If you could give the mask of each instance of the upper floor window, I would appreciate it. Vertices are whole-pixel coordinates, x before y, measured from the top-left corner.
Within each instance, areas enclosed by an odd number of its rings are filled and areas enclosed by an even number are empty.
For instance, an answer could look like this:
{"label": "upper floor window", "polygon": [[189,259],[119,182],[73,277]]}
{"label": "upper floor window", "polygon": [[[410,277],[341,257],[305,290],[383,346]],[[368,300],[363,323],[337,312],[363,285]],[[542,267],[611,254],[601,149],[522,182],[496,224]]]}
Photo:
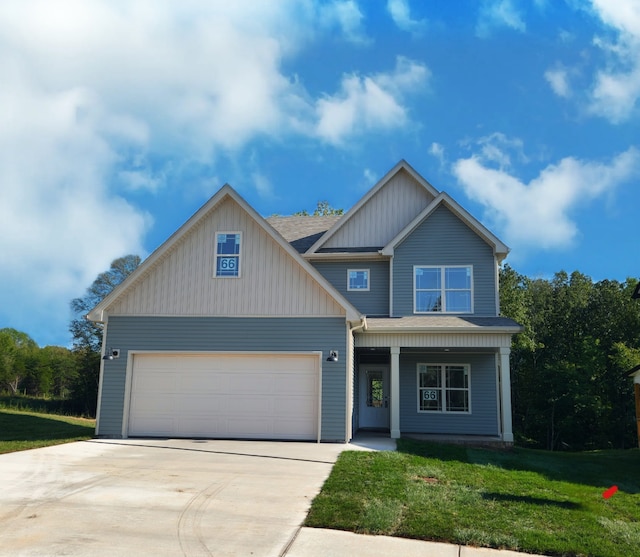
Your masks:
{"label": "upper floor window", "polygon": [[347,284],[347,291],[354,291],[358,290],[363,291],[369,291],[369,269],[349,269],[347,272],[348,279]]}
{"label": "upper floor window", "polygon": [[215,274],[216,277],[240,277],[240,271],[241,232],[234,232],[232,233],[216,233]]}
{"label": "upper floor window", "polygon": [[473,287],[472,266],[414,266],[414,313],[423,313],[440,312],[447,313],[472,313]]}

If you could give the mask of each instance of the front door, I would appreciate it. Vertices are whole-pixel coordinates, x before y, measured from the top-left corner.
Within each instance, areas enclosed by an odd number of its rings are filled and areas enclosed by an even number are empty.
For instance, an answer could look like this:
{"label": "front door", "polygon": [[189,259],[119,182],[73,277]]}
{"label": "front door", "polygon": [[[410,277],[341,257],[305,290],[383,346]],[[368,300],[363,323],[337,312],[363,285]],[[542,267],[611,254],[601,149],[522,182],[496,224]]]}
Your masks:
{"label": "front door", "polygon": [[380,365],[360,366],[359,383],[359,428],[384,429],[389,429],[389,370],[388,366]]}

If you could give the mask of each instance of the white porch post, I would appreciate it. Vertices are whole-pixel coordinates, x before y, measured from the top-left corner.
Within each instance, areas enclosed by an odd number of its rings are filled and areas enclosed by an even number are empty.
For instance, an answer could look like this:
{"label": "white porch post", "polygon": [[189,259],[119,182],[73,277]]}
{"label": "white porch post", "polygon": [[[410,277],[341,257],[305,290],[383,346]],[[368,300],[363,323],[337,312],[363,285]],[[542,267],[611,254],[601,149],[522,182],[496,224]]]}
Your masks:
{"label": "white porch post", "polygon": [[400,392],[399,369],[399,358],[400,348],[396,346],[390,347],[391,361],[391,383],[390,387],[391,393],[390,433],[391,438],[396,439],[400,438]]}
{"label": "white porch post", "polygon": [[502,422],[502,437],[504,442],[513,442],[514,438],[512,428],[511,384],[510,377],[510,363],[509,359],[510,353],[510,348],[503,347],[499,349],[500,357],[500,371]]}

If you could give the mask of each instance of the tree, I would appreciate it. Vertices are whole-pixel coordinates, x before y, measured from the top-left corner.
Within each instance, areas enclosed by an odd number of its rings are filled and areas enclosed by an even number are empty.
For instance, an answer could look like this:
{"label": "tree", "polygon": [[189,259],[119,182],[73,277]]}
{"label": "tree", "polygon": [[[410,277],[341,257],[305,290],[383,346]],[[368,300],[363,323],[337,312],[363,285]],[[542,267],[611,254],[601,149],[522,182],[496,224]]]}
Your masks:
{"label": "tree", "polygon": [[74,349],[87,348],[95,352],[101,352],[103,325],[86,320],[86,314],[102,301],[108,294],[139,266],[141,259],[136,255],[128,255],[117,259],[112,262],[108,271],[99,274],[82,298],[76,298],[71,301],[71,308],[74,314],[70,327],[73,338]]}
{"label": "tree", "polygon": [[634,431],[632,385],[625,373],[640,354],[640,306],[631,297],[636,280],[628,280],[624,283],[606,280],[596,283],[582,273],[559,272],[550,280],[523,277],[507,266],[500,273],[501,313],[516,320],[524,326],[524,332],[514,338],[511,353],[514,429],[519,441],[552,450],[560,448],[587,449],[615,447],[624,448],[633,445]]}
{"label": "tree", "polygon": [[294,216],[327,216],[340,215],[344,214],[344,209],[340,209],[334,208],[330,205],[328,201],[318,201],[316,208],[311,215],[305,210],[293,213]]}
{"label": "tree", "polygon": [[133,272],[140,264],[140,257],[136,255],[128,255],[117,259],[112,262],[109,270],[98,275],[86,292],[84,297],[71,300],[71,307],[75,315],[70,324],[70,330],[73,336],[73,351],[75,359],[77,372],[71,386],[71,398],[75,410],[91,416],[95,415],[96,410],[103,328],[101,324],[88,321],[85,316]]}
{"label": "tree", "polygon": [[36,343],[30,336],[25,333],[12,328],[0,329],[0,383],[5,389],[9,389],[14,395],[18,392],[22,381],[26,372],[26,364],[27,360],[34,350],[38,348]]}

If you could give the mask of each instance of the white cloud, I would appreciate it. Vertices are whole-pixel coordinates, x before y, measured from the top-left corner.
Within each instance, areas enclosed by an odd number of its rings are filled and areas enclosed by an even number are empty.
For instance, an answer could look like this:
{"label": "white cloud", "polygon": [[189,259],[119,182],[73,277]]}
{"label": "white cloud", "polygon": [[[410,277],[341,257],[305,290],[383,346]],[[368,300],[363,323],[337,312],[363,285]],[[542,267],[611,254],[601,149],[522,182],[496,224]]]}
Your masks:
{"label": "white cloud", "polygon": [[566,98],[570,97],[572,93],[569,82],[567,70],[559,66],[554,69],[550,69],[545,72],[544,76],[555,94],[561,97]]}
{"label": "white cloud", "polygon": [[482,155],[474,155],[466,159],[460,159],[453,165],[452,170],[468,197],[484,206],[487,217],[497,229],[501,230],[507,243],[523,248],[528,247],[547,249],[568,247],[576,240],[579,230],[571,215],[580,205],[594,200],[612,192],[623,183],[640,173],[640,151],[631,148],[606,163],[580,160],[568,157],[542,170],[539,175],[528,183],[524,183],[505,169],[489,168]]}
{"label": "white cloud", "polygon": [[[392,128],[407,119],[402,97],[425,81],[429,71],[422,65],[401,59],[393,73],[343,78],[338,95],[314,99],[295,78],[283,73],[283,62],[326,31],[353,41],[364,41],[363,16],[354,0],[315,3],[311,0],[265,0],[246,3],[223,0],[186,0],[182,2],[139,0],[116,2],[105,0],[6,0],[0,4],[0,239],[1,291],[14,293],[13,316],[41,311],[56,315],[56,326],[66,328],[68,299],[78,295],[115,258],[131,252],[143,255],[144,240],[152,221],[147,213],[124,199],[125,193],[152,194],[166,188],[184,188],[185,197],[212,185],[169,179],[193,165],[211,170],[218,157],[238,152],[255,138],[293,135],[338,142],[354,130]],[[253,183],[261,194],[269,195],[270,183],[259,171]],[[345,112],[348,123],[331,125],[332,111]],[[1,314],[7,315],[9,304],[0,296]]]}
{"label": "white cloud", "polygon": [[335,0],[319,7],[320,17],[324,25],[331,27],[338,26],[342,31],[347,39],[356,43],[364,43],[368,42],[363,26],[364,17],[357,3],[353,0]]}
{"label": "white cloud", "polygon": [[395,24],[401,29],[415,34],[419,34],[423,32],[426,26],[426,20],[416,20],[411,17],[411,12],[408,0],[387,0],[387,9]]}
{"label": "white cloud", "polygon": [[521,32],[526,31],[526,25],[521,14],[515,6],[513,0],[484,0],[481,5],[478,20],[476,27],[476,34],[480,37],[489,37],[494,28],[505,27]]}
{"label": "white cloud", "polygon": [[258,172],[253,172],[251,176],[254,185],[258,193],[262,197],[269,197],[273,196],[273,188],[271,183],[266,176]]}
{"label": "white cloud", "polygon": [[316,130],[318,137],[332,144],[340,144],[351,135],[379,129],[400,127],[407,122],[407,111],[402,102],[404,95],[423,88],[426,84],[430,74],[428,68],[423,64],[398,56],[395,70],[390,73],[381,73],[370,76],[348,75],[343,78],[340,92],[335,95],[319,99],[316,104],[317,125]]}
{"label": "white cloud", "polygon": [[611,42],[600,37],[595,37],[594,44],[604,50],[609,58],[606,68],[600,69],[596,74],[591,92],[589,109],[592,113],[606,118],[615,124],[629,119],[633,115],[637,113],[638,100],[640,96],[640,2],[636,0],[591,0],[593,11],[602,21],[616,32],[616,40]]}
{"label": "white cloud", "polygon": [[433,142],[429,148],[429,154],[430,154],[439,160],[440,164],[444,164],[445,158],[445,150],[443,146],[437,142]]}

